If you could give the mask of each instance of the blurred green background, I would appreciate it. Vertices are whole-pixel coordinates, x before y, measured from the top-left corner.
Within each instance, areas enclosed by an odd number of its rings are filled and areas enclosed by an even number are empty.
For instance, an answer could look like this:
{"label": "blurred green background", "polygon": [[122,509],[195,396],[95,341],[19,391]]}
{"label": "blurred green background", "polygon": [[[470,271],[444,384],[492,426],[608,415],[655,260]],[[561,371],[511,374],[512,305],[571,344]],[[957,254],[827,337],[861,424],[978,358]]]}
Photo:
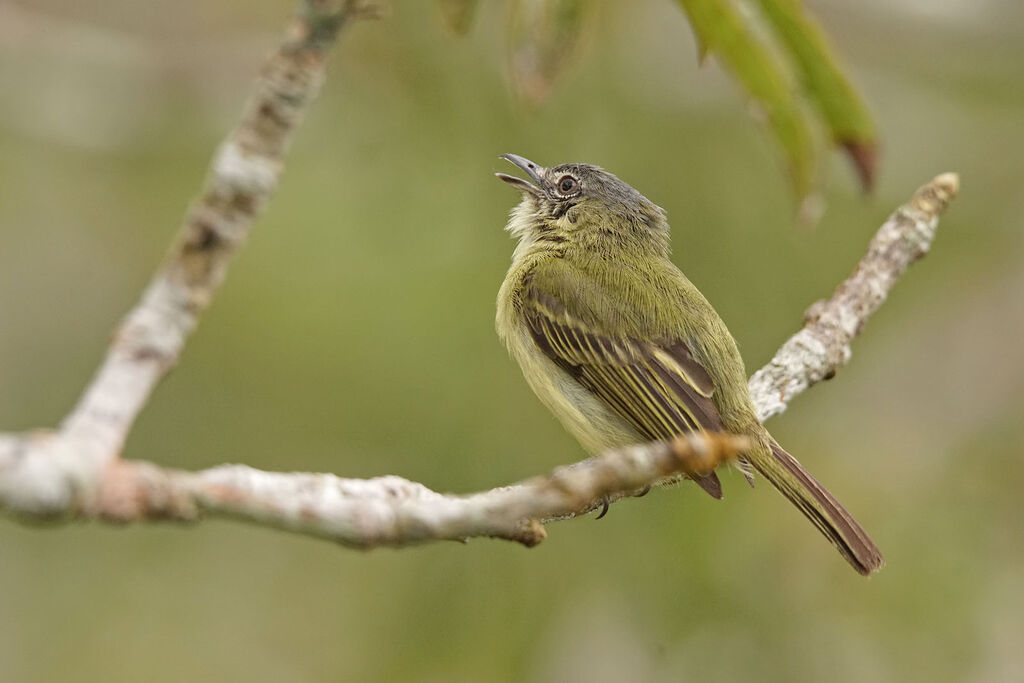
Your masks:
{"label": "blurred green background", "polygon": [[[159,389],[131,436],[125,455],[186,469],[237,461],[275,470],[320,470],[357,478],[394,472],[446,491],[466,492],[514,481],[581,457],[580,449],[533,397],[492,331],[494,298],[514,246],[501,229],[517,194],[491,177],[505,151],[548,163],[583,160],[608,167],[669,211],[676,261],[718,307],[754,370],[800,325],[803,310],[846,276],[887,214],[939,171],[960,171],[964,190],[943,221],[932,254],[913,268],[855,344],[852,362],[834,381],[815,387],[769,424],[776,436],[845,502],[884,549],[889,565],[871,581],[862,579],[767,485],[750,491],[736,473],[725,475],[726,499],[717,503],[687,484],[614,506],[607,519],[560,522],[535,550],[487,540],[365,553],[241,524],[28,527],[0,518],[0,681],[357,680],[420,681],[823,681],[1010,681],[1024,672],[1024,462],[1024,238],[1024,8],[1015,0],[809,1],[878,120],[883,152],[878,188],[863,198],[844,159],[830,156],[825,213],[815,228],[796,226],[789,187],[772,138],[749,118],[744,96],[712,60],[700,68],[685,15],[669,0],[601,4],[580,56],[543,107],[531,111],[510,96],[504,62],[504,7],[484,5],[468,38],[451,38],[432,3],[395,0],[390,19],[351,27],[333,58],[326,90],[298,138],[281,187],[172,376]],[[111,332],[160,261],[218,140],[235,120],[261,58],[276,45],[290,2],[0,1],[0,426],[8,431],[53,425],[65,414],[99,362]]]}

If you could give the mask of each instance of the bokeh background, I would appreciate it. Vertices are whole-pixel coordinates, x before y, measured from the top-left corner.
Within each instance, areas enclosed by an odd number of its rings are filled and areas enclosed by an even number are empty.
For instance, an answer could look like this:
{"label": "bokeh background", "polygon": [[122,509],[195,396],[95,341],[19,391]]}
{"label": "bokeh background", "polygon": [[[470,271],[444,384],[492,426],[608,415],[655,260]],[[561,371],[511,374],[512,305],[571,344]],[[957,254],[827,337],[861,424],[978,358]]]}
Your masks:
{"label": "bokeh background", "polygon": [[[492,332],[493,303],[513,246],[501,227],[517,195],[492,177],[506,151],[548,163],[583,159],[609,167],[670,212],[676,261],[717,305],[754,370],[799,326],[803,310],[846,276],[884,216],[938,172],[958,170],[964,183],[928,258],[916,264],[856,343],[851,365],[795,401],[770,427],[856,514],[887,554],[888,567],[863,580],[768,486],[751,490],[733,473],[720,503],[685,485],[614,506],[607,518],[554,524],[548,542],[533,550],[489,540],[365,553],[241,524],[28,527],[0,518],[0,681],[600,681],[604,680],[1009,681],[1024,677],[1024,420],[1024,191],[1024,10],[1017,0],[809,1],[877,118],[884,151],[877,190],[864,198],[843,158],[832,154],[818,226],[799,225],[774,141],[749,115],[744,96],[711,59],[701,68],[686,17],[668,0],[601,4],[579,58],[542,108],[531,110],[511,97],[505,67],[505,8],[488,3],[466,39],[448,34],[433,3],[396,0],[389,20],[353,26],[333,58],[328,86],[298,138],[280,190],[172,376],[161,386],[130,437],[126,455],[186,469],[237,461],[268,469],[331,471],[356,478],[394,472],[446,491],[466,492],[514,481],[582,457],[578,447],[534,399]],[[53,425],[67,412],[104,352],[110,332],[158,264],[218,140],[233,123],[261,58],[276,45],[290,2],[3,0],[0,10],[0,422],[7,431]]]}

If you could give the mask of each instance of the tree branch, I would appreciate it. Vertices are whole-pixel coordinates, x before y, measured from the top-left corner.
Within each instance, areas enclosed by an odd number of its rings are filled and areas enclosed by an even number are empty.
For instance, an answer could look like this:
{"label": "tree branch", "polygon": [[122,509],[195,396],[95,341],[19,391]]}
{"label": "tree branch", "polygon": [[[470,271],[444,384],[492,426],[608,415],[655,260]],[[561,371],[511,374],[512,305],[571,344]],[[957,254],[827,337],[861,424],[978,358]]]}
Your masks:
{"label": "tree branch", "polygon": [[[441,494],[394,475],[366,480],[345,479],[329,474],[263,472],[239,464],[196,472],[173,471],[147,462],[120,460],[120,451],[136,417],[161,378],[176,363],[187,340],[225,276],[228,264],[276,187],[290,139],[323,82],[326,53],[342,28],[351,18],[373,14],[373,9],[359,0],[306,0],[280,48],[268,58],[237,128],[225,139],[214,159],[204,188],[189,210],[170,255],[116,333],[106,358],[77,405],[57,429],[24,434],[0,434],[0,508],[19,518],[97,519],[120,522],[161,519],[195,521],[205,515],[227,517],[334,540],[351,547],[400,546],[432,540],[497,537],[533,546],[545,537],[543,522],[575,516],[602,504],[684,476],[706,473],[743,451],[744,439],[726,434],[700,434],[612,451],[522,483],[464,496]],[[762,420],[783,411],[788,401],[850,359],[850,343],[908,265],[926,253],[934,237],[939,215],[958,190],[957,176],[945,173],[923,187],[881,227],[854,273],[838,287],[832,298],[809,308],[806,323],[750,381],[751,394]]]}
{"label": "tree branch", "polygon": [[[231,258],[244,241],[277,185],[291,136],[323,84],[326,54],[342,27],[352,18],[373,14],[372,6],[358,0],[304,0],[281,45],[265,62],[237,128],[224,139],[213,159],[204,188],[188,210],[171,252],[135,306],[120,324],[103,364],[53,439],[36,436],[23,441],[20,448],[44,448],[49,456],[32,460],[31,471],[46,469],[47,487],[19,484],[19,473],[29,467],[24,461],[14,470],[6,466],[0,481],[0,501],[8,485],[13,485],[18,508],[29,514],[54,515],[89,501],[104,467],[117,458],[135,419],[157,384],[176,363],[186,341],[224,279]],[[0,450],[0,467],[4,467],[4,454]]]}
{"label": "tree branch", "polygon": [[744,438],[727,434],[695,434],[672,441],[637,445],[596,456],[585,463],[558,468],[550,474],[513,485],[464,496],[438,493],[423,485],[393,475],[364,480],[340,478],[332,474],[267,472],[240,465],[225,465],[194,473],[169,470],[144,462],[115,461],[102,479],[100,493],[95,499],[99,507],[81,511],[81,516],[116,521],[151,519],[197,520],[203,514],[227,517],[333,540],[349,547],[404,546],[432,540],[463,540],[473,537],[495,537],[534,546],[546,537],[542,522],[572,517],[595,508],[595,501],[621,498],[668,476],[708,474],[725,461],[738,455],[747,444]]}
{"label": "tree branch", "polygon": [[920,188],[907,203],[897,209],[880,228],[870,243],[867,252],[857,265],[850,277],[839,285],[830,299],[814,302],[805,313],[805,326],[783,345],[768,364],[756,372],[749,381],[750,392],[761,422],[783,412],[791,399],[819,381],[832,378],[839,367],[847,363],[852,355],[851,341],[860,333],[870,316],[879,308],[898,279],[910,265],[927,254],[935,235],[940,215],[959,191],[959,177],[954,173],[943,173]]}

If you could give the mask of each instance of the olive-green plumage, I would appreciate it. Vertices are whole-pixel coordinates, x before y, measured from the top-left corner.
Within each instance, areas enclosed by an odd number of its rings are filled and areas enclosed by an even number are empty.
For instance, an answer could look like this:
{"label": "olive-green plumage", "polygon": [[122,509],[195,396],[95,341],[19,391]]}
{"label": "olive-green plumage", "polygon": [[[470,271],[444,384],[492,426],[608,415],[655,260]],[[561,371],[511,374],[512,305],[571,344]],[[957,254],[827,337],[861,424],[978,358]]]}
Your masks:
{"label": "olive-green plumage", "polygon": [[[535,393],[589,452],[597,452],[639,442],[670,438],[691,430],[725,431],[750,436],[753,445],[738,465],[749,480],[751,464],[802,511],[861,574],[869,574],[883,565],[881,554],[857,522],[800,464],[780,447],[758,420],[749,396],[745,368],[733,337],[709,302],[669,259],[669,227],[663,210],[610,173],[588,164],[566,164],[547,169],[516,155],[504,155],[528,174],[532,182],[503,174],[497,176],[523,191],[523,200],[513,211],[507,228],[518,240],[511,266],[498,296],[497,330]],[[696,482],[712,496],[722,497],[718,477],[713,474]]]}

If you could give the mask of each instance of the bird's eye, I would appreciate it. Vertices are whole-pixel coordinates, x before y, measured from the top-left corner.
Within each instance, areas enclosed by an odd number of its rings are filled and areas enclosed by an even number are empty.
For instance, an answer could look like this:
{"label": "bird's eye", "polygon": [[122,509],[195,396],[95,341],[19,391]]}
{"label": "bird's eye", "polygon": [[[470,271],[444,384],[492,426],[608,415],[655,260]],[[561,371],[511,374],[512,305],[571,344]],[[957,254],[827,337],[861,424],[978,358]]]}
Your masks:
{"label": "bird's eye", "polygon": [[575,193],[578,189],[578,182],[572,175],[564,175],[559,181],[557,186],[559,193],[565,196]]}

